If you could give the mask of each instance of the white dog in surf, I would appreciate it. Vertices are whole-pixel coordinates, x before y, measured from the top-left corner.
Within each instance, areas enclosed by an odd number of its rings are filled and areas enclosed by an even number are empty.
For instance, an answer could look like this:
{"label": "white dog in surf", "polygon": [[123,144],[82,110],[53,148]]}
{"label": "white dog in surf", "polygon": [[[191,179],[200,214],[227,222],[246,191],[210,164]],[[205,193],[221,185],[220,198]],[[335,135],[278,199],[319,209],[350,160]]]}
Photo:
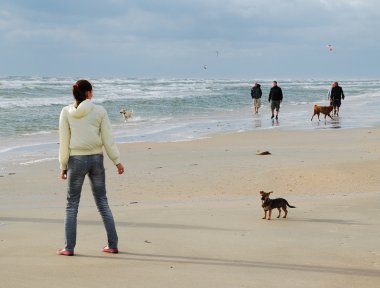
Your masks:
{"label": "white dog in surf", "polygon": [[120,110],[120,112],[122,115],[125,121],[125,122],[133,116],[133,110],[130,111],[126,110],[126,109],[123,105]]}

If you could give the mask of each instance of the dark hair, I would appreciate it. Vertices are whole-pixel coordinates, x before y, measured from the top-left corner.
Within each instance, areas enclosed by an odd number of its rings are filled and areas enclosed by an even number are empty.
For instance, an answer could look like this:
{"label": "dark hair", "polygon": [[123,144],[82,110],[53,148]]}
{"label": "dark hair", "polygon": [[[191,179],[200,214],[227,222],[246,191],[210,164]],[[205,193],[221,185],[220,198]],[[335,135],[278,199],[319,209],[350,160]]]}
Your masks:
{"label": "dark hair", "polygon": [[90,82],[82,79],[83,80],[78,80],[74,86],[73,84],[73,90],[72,90],[74,98],[75,98],[77,106],[86,99],[86,92],[91,91],[92,91],[92,86]]}

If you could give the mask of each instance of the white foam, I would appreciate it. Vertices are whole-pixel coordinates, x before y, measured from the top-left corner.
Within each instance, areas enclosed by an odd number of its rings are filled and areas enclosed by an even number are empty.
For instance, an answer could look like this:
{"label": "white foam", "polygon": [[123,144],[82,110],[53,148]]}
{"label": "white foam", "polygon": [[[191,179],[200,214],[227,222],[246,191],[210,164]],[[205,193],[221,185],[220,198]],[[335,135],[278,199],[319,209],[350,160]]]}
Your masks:
{"label": "white foam", "polygon": [[34,164],[50,161],[55,161],[59,159],[56,157],[50,157],[52,158],[48,158],[38,159],[34,160],[20,163],[20,165],[27,166]]}
{"label": "white foam", "polygon": [[40,131],[36,132],[30,133],[25,133],[22,135],[26,136],[30,136],[45,135],[51,134],[54,132],[50,131]]}

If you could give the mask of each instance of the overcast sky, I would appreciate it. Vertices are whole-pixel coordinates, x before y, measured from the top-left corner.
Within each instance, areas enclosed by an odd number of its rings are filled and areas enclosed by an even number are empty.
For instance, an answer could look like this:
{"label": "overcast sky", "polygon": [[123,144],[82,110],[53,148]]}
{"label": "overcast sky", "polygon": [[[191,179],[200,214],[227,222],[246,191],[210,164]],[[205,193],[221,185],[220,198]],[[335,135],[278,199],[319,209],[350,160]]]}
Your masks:
{"label": "overcast sky", "polygon": [[[10,0],[0,0],[0,75],[119,77],[179,77],[273,79],[347,79],[380,78],[379,60],[380,42],[380,0],[374,0],[163,0]],[[326,49],[328,44],[333,44],[333,52]]]}

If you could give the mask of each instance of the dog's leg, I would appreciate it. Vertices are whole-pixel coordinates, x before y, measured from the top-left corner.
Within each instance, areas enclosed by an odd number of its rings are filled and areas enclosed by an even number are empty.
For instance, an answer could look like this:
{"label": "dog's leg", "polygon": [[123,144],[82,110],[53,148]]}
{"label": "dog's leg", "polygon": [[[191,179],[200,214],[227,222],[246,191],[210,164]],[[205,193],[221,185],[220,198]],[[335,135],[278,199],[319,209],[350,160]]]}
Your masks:
{"label": "dog's leg", "polygon": [[267,212],[268,211],[264,210],[265,215],[264,216],[262,219],[266,219]]}
{"label": "dog's leg", "polygon": [[328,116],[333,120],[334,120],[331,116],[330,114],[326,115]]}
{"label": "dog's leg", "polygon": [[282,207],[283,211],[284,209],[285,215],[282,217],[285,218],[286,218],[288,213],[286,206]]}
{"label": "dog's leg", "polygon": [[278,208],[279,213],[277,217],[278,218],[280,218],[281,214],[281,208]]}
{"label": "dog's leg", "polygon": [[269,209],[268,221],[269,220],[271,219],[271,211],[273,210]]}
{"label": "dog's leg", "polygon": [[313,118],[316,114],[317,113],[315,113],[314,113],[311,119],[312,122]]}

